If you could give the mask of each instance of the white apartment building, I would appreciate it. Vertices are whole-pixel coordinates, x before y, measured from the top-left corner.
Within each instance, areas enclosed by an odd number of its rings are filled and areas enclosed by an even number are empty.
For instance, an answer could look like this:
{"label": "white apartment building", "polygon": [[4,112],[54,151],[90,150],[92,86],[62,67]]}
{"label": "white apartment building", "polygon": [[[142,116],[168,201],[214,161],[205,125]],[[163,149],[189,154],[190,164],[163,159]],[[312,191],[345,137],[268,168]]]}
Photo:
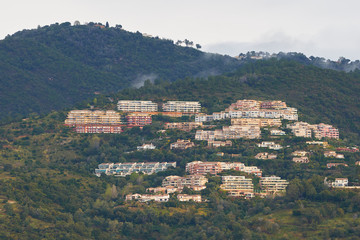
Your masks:
{"label": "white apartment building", "polygon": [[226,191],[227,191],[230,196],[244,196],[248,193],[253,193],[254,189],[254,186],[251,178],[245,178],[245,176],[222,176],[222,183],[220,186],[220,188]]}
{"label": "white apartment building", "polygon": [[130,112],[157,112],[158,110],[158,104],[154,103],[151,101],[131,100],[119,100],[117,106],[119,111]]}
{"label": "white apartment building", "polygon": [[199,102],[193,101],[169,101],[163,104],[163,111],[166,112],[178,112],[193,113],[197,113],[201,111],[201,105]]}
{"label": "white apartment building", "polygon": [[208,181],[208,180],[205,176],[197,174],[193,174],[195,175],[190,175],[182,177],[178,176],[171,176],[165,177],[165,178],[162,183],[162,187],[164,187],[171,186],[181,188],[187,186],[185,187],[198,186],[205,186],[205,185]]}
{"label": "white apartment building", "polygon": [[289,182],[283,179],[280,178],[282,177],[273,176],[269,176],[271,177],[262,177],[260,180],[260,185],[261,189],[269,193],[275,194],[279,192],[285,192],[286,190],[286,188],[289,183]]}

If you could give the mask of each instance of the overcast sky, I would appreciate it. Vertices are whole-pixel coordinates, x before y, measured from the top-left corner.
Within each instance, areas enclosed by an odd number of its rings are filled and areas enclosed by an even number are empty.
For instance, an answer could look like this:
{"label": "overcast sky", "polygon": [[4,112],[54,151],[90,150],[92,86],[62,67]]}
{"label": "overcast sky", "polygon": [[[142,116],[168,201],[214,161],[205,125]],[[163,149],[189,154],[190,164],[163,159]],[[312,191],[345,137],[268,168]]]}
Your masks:
{"label": "overcast sky", "polygon": [[110,25],[121,24],[125,30],[136,31],[174,40],[181,40],[188,39],[201,45],[203,51],[214,52],[233,56],[249,51],[288,52],[293,51],[302,52],[309,56],[317,56],[336,60],[341,56],[354,60],[360,59],[360,0],[354,0],[212,0],[184,0],[180,1],[162,0],[68,0],[55,1],[51,0],[2,0],[0,15],[0,40],[8,34],[12,34],[23,29],[30,29],[58,22],[73,22],[78,19],[81,23],[90,22],[100,22],[104,24],[108,21]]}

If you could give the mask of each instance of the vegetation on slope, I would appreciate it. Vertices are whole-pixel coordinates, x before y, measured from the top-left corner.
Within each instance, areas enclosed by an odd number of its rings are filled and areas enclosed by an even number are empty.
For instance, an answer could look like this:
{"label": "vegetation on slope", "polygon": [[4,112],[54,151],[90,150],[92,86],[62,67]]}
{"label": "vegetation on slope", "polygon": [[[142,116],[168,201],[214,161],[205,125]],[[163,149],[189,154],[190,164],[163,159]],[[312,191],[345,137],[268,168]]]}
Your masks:
{"label": "vegetation on slope", "polygon": [[[324,178],[348,177],[350,182],[358,183],[360,178],[360,167],[354,164],[360,160],[360,153],[346,153],[343,161],[350,166],[326,169],[326,163],[332,160],[323,156],[324,149],[318,146],[306,146],[306,139],[289,136],[277,138],[276,142],[290,146],[278,152],[277,160],[258,160],[253,157],[262,150],[255,147],[258,140],[234,140],[231,148],[207,149],[203,142],[197,142],[197,147],[183,151],[170,151],[169,144],[179,139],[190,139],[194,137],[194,131],[188,133],[170,129],[164,133],[158,132],[166,121],[179,121],[168,117],[155,117],[152,126],[128,129],[123,134],[76,134],[62,124],[66,117],[66,112],[53,112],[43,117],[33,114],[27,119],[0,127],[0,238],[7,239],[182,239],[303,239],[311,237],[315,239],[342,238],[356,239],[359,235],[360,193],[354,190],[330,190],[323,183]],[[139,89],[128,89],[111,96],[98,96],[91,104],[100,109],[115,109],[116,99],[146,99],[158,101],[175,100],[200,100],[206,112],[220,111],[238,99],[276,99],[284,101],[290,106],[299,108],[301,121],[331,123],[340,128],[342,140],[328,142],[334,147],[358,144],[359,125],[358,86],[359,77],[355,74],[339,73],[282,61],[265,61],[247,65],[234,74],[206,79],[187,79],[170,83],[158,80],[153,84],[145,81],[145,86]],[[240,161],[248,165],[255,165],[263,170],[264,175],[277,175],[290,181],[286,196],[272,199],[258,199],[248,200],[228,198],[219,188],[221,177],[209,176],[207,188],[200,193],[210,202],[200,203],[181,203],[173,198],[166,204],[125,202],[123,197],[129,193],[144,193],[146,188],[159,186],[163,178],[170,175],[184,175],[185,164],[194,160],[209,161]],[[152,175],[133,174],[125,178],[106,176],[98,178],[92,174],[98,164],[104,162],[127,162],[131,161],[176,161],[178,167]],[[306,150],[311,152],[309,164],[296,164],[291,161],[293,150]],[[153,142],[158,149],[142,152],[134,151],[138,145]],[[262,140],[274,140],[264,131]],[[219,151],[226,153],[222,158],[215,154]],[[233,153],[239,154],[235,159],[229,156]],[[87,108],[86,104],[78,108]]]}
{"label": "vegetation on slope", "polygon": [[46,26],[33,30],[24,30],[6,38],[0,42],[0,68],[1,72],[0,81],[1,85],[0,120],[13,117],[20,117],[32,112],[44,113],[70,106],[99,92],[104,93],[115,92],[130,86],[139,86],[147,79],[162,78],[172,81],[189,76],[205,76],[232,71],[240,63],[236,60],[229,57],[213,54],[204,53],[193,48],[177,46],[170,40],[149,37],[145,37],[139,32],[133,33],[117,28],[100,28],[93,24],[72,26],[68,23]]}

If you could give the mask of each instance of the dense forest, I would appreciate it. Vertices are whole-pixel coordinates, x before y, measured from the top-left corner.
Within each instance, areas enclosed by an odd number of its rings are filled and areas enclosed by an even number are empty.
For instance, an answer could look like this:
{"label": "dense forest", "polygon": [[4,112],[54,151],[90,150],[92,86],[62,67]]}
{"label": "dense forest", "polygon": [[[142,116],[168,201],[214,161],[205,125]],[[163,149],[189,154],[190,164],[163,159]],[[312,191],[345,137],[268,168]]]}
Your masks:
{"label": "dense forest", "polygon": [[[253,157],[262,150],[256,147],[259,140],[233,140],[233,146],[210,150],[203,141],[195,141],[196,147],[185,150],[169,150],[169,144],[179,139],[193,139],[195,131],[187,132],[172,130],[162,131],[164,122],[190,120],[187,116],[179,119],[162,116],[154,116],[152,125],[146,126],[142,129],[135,127],[118,134],[77,134],[63,124],[67,111],[54,111],[44,116],[32,114],[26,119],[1,126],[0,131],[0,239],[341,239],[360,239],[360,192],[356,190],[331,189],[324,185],[324,178],[346,177],[354,184],[360,184],[360,167],[354,164],[360,160],[360,153],[344,153],[345,157],[342,161],[349,165],[328,169],[325,164],[332,160],[324,157],[322,147],[305,145],[308,139],[295,137],[290,134],[277,138],[276,141],[287,147],[277,152],[278,158],[274,160],[260,160]],[[122,99],[135,99],[152,100],[159,103],[168,100],[200,100],[204,112],[210,113],[223,110],[238,99],[279,100],[285,101],[289,106],[298,108],[301,120],[311,123],[329,123],[340,129],[340,140],[328,140],[331,149],[338,147],[359,145],[360,120],[359,96],[360,76],[358,72],[347,73],[321,69],[289,61],[268,60],[249,63],[239,68],[236,72],[207,78],[188,78],[171,83],[161,79],[145,82],[143,87],[126,89],[114,94],[97,96],[91,101],[78,104],[75,108],[82,109],[92,106],[96,109],[116,109],[116,101]],[[208,176],[207,188],[201,191],[201,195],[209,201],[201,203],[181,203],[173,196],[168,203],[145,203],[124,201],[124,196],[129,193],[144,193],[146,188],[159,186],[164,177],[172,175],[185,176],[185,164],[194,160],[207,161],[240,161],[248,165],[257,165],[265,176],[276,175],[286,179],[290,182],[285,195],[273,198],[256,198],[249,200],[228,197],[219,187],[221,183],[220,176]],[[94,170],[100,162],[133,162],[137,161],[176,161],[178,167],[151,175],[135,174],[125,177],[103,176],[99,178],[94,175]],[[291,161],[291,153],[296,150],[305,150],[311,152],[309,164],[297,164]],[[145,151],[136,151],[136,146],[152,142],[158,149]],[[261,140],[274,140],[264,129]],[[219,127],[228,122],[212,122]],[[242,174],[234,170],[223,174]],[[222,157],[217,152],[224,152]]]}
{"label": "dense forest", "polygon": [[86,25],[72,25],[69,22],[40,27],[38,29],[21,31],[0,41],[0,81],[1,87],[0,120],[10,120],[14,118],[20,118],[30,113],[47,113],[53,110],[59,110],[100,93],[115,92],[130,86],[141,86],[145,80],[150,79],[160,78],[172,81],[190,76],[196,76],[203,77],[233,71],[241,62],[231,57],[202,52],[191,47],[182,47],[174,44],[172,40],[144,36],[138,32],[134,33],[124,30],[120,27],[106,27],[100,24],[90,23]]}

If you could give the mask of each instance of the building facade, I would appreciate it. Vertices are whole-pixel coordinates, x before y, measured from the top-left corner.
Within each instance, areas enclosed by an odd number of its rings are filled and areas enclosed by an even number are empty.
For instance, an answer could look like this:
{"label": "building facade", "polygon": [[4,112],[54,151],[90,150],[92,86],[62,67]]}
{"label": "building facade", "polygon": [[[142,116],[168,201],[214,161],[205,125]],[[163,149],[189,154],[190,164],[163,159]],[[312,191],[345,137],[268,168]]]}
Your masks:
{"label": "building facade", "polygon": [[286,191],[286,187],[287,187],[289,183],[287,180],[281,179],[281,177],[274,176],[271,176],[267,177],[262,177],[260,180],[260,185],[261,189],[267,193],[272,194],[282,193]]}
{"label": "building facade", "polygon": [[189,140],[176,140],[178,141],[170,144],[170,149],[179,149],[183,150],[194,147],[195,145],[194,143]]}
{"label": "building facade", "polygon": [[227,191],[230,196],[239,197],[244,196],[249,193],[253,193],[254,191],[254,186],[251,178],[245,178],[245,176],[222,176],[222,183],[220,186],[221,189]]}
{"label": "building facade", "polygon": [[193,101],[169,101],[163,104],[163,111],[166,112],[176,112],[195,113],[199,113],[201,110],[201,105],[199,102]]}
{"label": "building facade", "polygon": [[144,113],[133,113],[126,116],[126,120],[129,127],[137,127],[135,126],[141,127],[147,125],[151,125],[152,121],[152,119],[151,115]]}
{"label": "building facade", "polygon": [[65,125],[71,126],[82,125],[94,124],[95,125],[121,125],[122,123],[120,114],[115,111],[109,110],[105,111],[97,110],[94,111],[90,110],[73,110],[68,113],[67,119],[65,121]]}
{"label": "building facade", "polygon": [[130,112],[158,112],[158,104],[154,103],[151,101],[131,100],[120,100],[119,102],[118,100],[117,106],[119,111]]}

